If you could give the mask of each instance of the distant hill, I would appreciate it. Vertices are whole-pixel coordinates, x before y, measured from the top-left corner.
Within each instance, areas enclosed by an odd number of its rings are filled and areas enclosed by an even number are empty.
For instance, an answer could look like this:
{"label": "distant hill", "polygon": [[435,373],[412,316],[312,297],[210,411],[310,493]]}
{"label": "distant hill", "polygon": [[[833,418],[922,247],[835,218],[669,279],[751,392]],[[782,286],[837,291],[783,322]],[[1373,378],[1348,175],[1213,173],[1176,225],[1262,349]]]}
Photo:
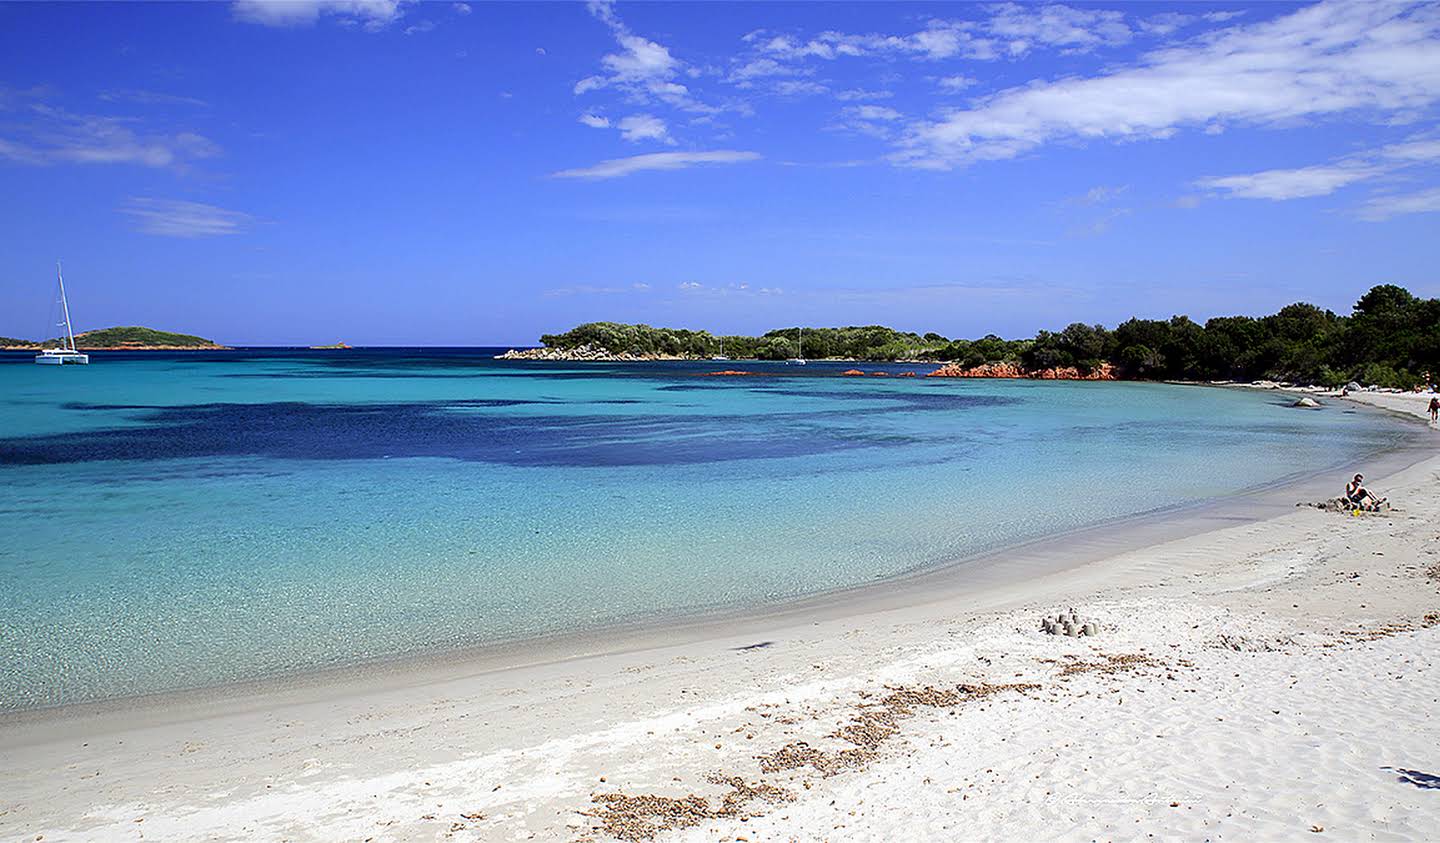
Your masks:
{"label": "distant hill", "polygon": [[[197,350],[226,348],[211,340],[196,336],[163,331],[140,326],[122,326],[83,332],[75,335],[76,344],[79,349],[97,350],[152,349],[156,350],[189,349]],[[23,348],[51,347],[60,344],[62,340],[55,338],[41,342],[5,337],[0,337],[0,347]]]}
{"label": "distant hill", "polygon": [[168,332],[140,326],[122,326],[83,332],[76,335],[76,346],[82,349],[153,348],[218,349],[225,348],[211,340],[197,336]]}

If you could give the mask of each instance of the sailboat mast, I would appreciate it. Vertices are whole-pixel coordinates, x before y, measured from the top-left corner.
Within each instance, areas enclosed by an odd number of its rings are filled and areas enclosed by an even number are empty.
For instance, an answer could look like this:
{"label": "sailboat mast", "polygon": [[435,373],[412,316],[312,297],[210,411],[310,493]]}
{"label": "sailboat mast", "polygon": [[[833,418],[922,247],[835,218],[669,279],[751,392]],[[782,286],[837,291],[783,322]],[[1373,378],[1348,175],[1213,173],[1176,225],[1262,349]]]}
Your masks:
{"label": "sailboat mast", "polygon": [[803,360],[803,326],[798,328],[797,345],[797,357]]}
{"label": "sailboat mast", "polygon": [[59,285],[62,309],[64,317],[68,341],[68,349],[72,351],[76,349],[67,300],[63,283],[63,274],[60,262],[57,260],[57,278]]}

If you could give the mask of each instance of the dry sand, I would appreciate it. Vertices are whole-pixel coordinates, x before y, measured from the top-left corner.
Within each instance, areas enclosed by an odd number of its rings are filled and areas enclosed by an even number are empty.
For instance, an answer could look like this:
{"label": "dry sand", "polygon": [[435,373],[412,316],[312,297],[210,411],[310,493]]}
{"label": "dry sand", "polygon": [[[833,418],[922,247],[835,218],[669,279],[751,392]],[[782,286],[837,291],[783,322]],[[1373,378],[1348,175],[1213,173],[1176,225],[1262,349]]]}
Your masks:
{"label": "dry sand", "polygon": [[[217,694],[0,719],[0,838],[8,840],[603,840],[659,832],[662,840],[1136,839],[1150,836],[1219,839],[1423,839],[1440,826],[1440,460],[1431,457],[1379,482],[1399,510],[1357,517],[1303,508],[1153,544],[1014,584],[965,593],[945,590],[859,611],[784,615],[629,648],[489,672],[476,661],[277,689],[229,689]],[[1070,638],[1040,633],[1040,618],[1070,608],[1101,625],[1098,637]],[[1428,396],[1362,396],[1357,399],[1422,416]]]}

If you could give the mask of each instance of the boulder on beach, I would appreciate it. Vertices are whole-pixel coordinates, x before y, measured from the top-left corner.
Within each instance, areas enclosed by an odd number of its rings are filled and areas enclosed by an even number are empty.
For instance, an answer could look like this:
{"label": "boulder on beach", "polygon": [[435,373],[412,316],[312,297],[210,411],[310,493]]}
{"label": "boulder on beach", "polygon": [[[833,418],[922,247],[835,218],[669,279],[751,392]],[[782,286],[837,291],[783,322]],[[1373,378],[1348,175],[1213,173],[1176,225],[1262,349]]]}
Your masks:
{"label": "boulder on beach", "polygon": [[1312,398],[1307,396],[1305,397],[1301,397],[1290,406],[1302,408],[1318,408],[1322,405]]}

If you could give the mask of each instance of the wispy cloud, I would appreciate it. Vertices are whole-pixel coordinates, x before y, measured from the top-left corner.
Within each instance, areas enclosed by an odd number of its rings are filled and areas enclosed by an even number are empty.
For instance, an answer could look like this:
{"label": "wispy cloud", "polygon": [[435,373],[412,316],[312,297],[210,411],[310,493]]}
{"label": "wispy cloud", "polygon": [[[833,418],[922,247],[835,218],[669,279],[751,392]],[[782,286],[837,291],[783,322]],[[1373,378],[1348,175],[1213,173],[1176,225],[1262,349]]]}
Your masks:
{"label": "wispy cloud", "polygon": [[754,152],[725,150],[702,152],[670,152],[645,154],[603,161],[590,167],[562,170],[551,174],[557,178],[573,178],[591,180],[600,180],[624,177],[638,172],[674,170],[709,164],[732,164],[758,160],[761,156]]}
{"label": "wispy cloud", "polygon": [[[1366,152],[1354,153],[1324,164],[1295,168],[1269,170],[1253,173],[1201,178],[1194,183],[1198,188],[1214,191],[1227,198],[1260,199],[1278,201],[1327,196],[1347,186],[1422,165],[1440,164],[1440,138],[1416,136],[1409,139]],[[1368,218],[1376,218],[1373,212],[1361,211]]]}
{"label": "wispy cloud", "polygon": [[603,72],[586,77],[576,83],[573,90],[576,95],[609,88],[619,89],[635,102],[662,102],[677,108],[698,113],[712,113],[718,110],[696,99],[687,86],[677,79],[687,69],[684,63],[672,55],[667,47],[631,32],[617,16],[611,3],[592,0],[587,6],[591,14],[610,28],[611,33],[620,49],[601,58]]}
{"label": "wispy cloud", "polygon": [[403,16],[405,7],[414,0],[234,0],[231,7],[234,18],[243,22],[275,27],[311,26],[323,17],[333,18],[340,25],[357,26],[371,32],[383,30]]}
{"label": "wispy cloud", "polygon": [[654,115],[648,114],[638,114],[625,117],[613,122],[607,117],[591,113],[581,114],[577,121],[594,129],[614,128],[619,131],[622,139],[628,142],[635,143],[645,141],[655,141],[672,145],[676,142],[670,135],[666,121]]}
{"label": "wispy cloud", "polygon": [[142,105],[208,107],[209,103],[198,98],[137,89],[119,89],[105,91],[99,94],[99,99],[109,102],[128,103]]}
{"label": "wispy cloud", "polygon": [[637,282],[627,286],[613,286],[581,284],[545,290],[542,295],[549,297],[586,296],[594,295],[601,296],[608,296],[645,293],[651,289],[651,285],[643,282]]}
{"label": "wispy cloud", "polygon": [[16,122],[15,135],[0,138],[0,157],[19,163],[37,165],[64,163],[99,164],[129,164],[158,168],[184,168],[194,161],[220,155],[220,147],[204,136],[191,131],[160,132],[148,130],[139,119],[74,113],[42,103],[34,103],[25,111],[26,121]]}
{"label": "wispy cloud", "polygon": [[871,90],[859,88],[836,91],[835,98],[841,101],[870,101],[890,98],[894,95],[892,91],[884,90]]}
{"label": "wispy cloud", "polygon": [[784,61],[831,60],[871,56],[911,58],[929,62],[958,58],[987,61],[1023,56],[1037,49],[1050,48],[1071,54],[1127,44],[1135,35],[1123,12],[1049,4],[1000,3],[982,7],[983,14],[975,19],[931,19],[920,29],[904,34],[876,33],[848,33],[832,30],[805,37],[759,29],[744,37],[760,55]]}
{"label": "wispy cloud", "polygon": [[1110,186],[1102,185],[1090,189],[1085,193],[1069,200],[1071,204],[1090,206],[1106,204],[1112,201],[1128,191],[1129,185]]}
{"label": "wispy cloud", "polygon": [[953,93],[967,89],[978,83],[977,79],[961,75],[954,75],[940,78],[937,83],[941,90],[946,92]]}
{"label": "wispy cloud", "polygon": [[191,201],[133,197],[119,211],[130,217],[139,232],[155,235],[184,238],[195,238],[237,234],[254,221],[249,214]]}
{"label": "wispy cloud", "polygon": [[653,140],[668,144],[674,144],[674,140],[670,136],[665,121],[653,115],[647,114],[640,114],[624,117],[616,125],[625,141],[633,143],[648,140]]}
{"label": "wispy cloud", "polygon": [[1440,21],[1433,6],[1326,2],[1266,22],[1217,30],[1183,45],[1152,51],[1134,65],[1113,67],[1100,74],[1036,83],[1000,92],[967,109],[949,110],[938,118],[912,123],[893,160],[917,167],[950,168],[980,161],[1012,158],[1048,143],[1106,139],[1120,141],[1166,138],[1187,127],[1222,130],[1227,123],[1262,126],[1360,111],[1383,116],[1428,106],[1440,99]]}
{"label": "wispy cloud", "polygon": [[1279,201],[1328,195],[1347,185],[1370,178],[1380,172],[1376,167],[1341,165],[1325,165],[1288,169],[1275,169],[1249,174],[1203,178],[1196,182],[1197,186],[1206,189],[1220,191],[1237,198],[1264,199]]}
{"label": "wispy cloud", "polygon": [[1376,196],[1369,199],[1362,205],[1358,212],[1360,218],[1369,221],[1384,221],[1396,216],[1420,213],[1429,213],[1440,212],[1440,186],[1426,190],[1407,194],[1392,194]]}

